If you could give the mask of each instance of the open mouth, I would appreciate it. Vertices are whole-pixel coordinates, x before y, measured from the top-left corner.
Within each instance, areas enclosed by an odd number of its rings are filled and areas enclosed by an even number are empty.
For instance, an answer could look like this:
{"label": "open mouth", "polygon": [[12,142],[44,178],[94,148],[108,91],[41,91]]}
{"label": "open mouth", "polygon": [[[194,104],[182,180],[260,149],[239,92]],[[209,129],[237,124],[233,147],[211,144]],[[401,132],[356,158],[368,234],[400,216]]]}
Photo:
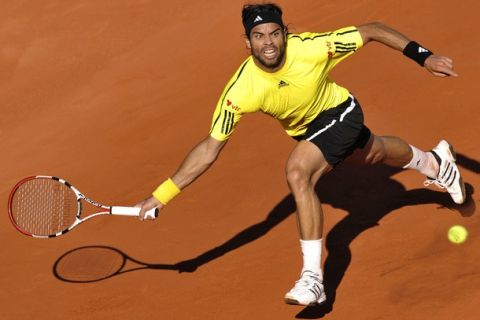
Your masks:
{"label": "open mouth", "polygon": [[277,50],[273,48],[268,48],[270,49],[266,49],[263,51],[263,55],[268,59],[274,59],[277,55]]}

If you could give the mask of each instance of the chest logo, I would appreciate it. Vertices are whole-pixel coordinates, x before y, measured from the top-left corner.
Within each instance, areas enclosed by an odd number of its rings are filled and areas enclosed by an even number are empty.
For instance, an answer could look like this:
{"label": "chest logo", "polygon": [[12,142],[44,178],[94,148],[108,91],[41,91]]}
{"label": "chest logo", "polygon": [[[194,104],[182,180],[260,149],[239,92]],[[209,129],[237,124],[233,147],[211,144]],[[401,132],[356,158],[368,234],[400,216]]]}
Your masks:
{"label": "chest logo", "polygon": [[278,85],[278,87],[279,89],[283,87],[289,86],[289,84],[282,80],[281,79]]}

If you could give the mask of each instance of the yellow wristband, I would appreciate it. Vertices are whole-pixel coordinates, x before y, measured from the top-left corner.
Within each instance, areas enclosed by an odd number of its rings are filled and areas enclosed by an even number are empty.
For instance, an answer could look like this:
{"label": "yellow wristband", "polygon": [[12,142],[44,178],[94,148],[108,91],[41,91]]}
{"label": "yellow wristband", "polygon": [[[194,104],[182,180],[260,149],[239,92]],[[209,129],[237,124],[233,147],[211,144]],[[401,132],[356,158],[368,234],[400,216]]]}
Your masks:
{"label": "yellow wristband", "polygon": [[175,183],[169,178],[160,185],[152,194],[158,201],[165,205],[176,196],[181,192],[181,191]]}

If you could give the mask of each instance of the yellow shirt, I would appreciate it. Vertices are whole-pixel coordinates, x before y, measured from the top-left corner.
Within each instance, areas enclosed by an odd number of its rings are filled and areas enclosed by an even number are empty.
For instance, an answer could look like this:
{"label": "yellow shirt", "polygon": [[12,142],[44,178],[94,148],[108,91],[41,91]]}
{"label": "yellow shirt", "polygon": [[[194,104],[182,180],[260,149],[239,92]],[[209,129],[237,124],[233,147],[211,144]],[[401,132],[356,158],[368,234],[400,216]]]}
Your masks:
{"label": "yellow shirt", "polygon": [[288,34],[287,39],[285,64],[281,69],[273,73],[265,72],[255,65],[252,55],[248,57],[227,84],[218,102],[213,116],[210,134],[215,139],[223,141],[228,139],[243,114],[252,112],[261,111],[279,120],[287,134],[291,136],[302,135],[307,130],[308,124],[322,112],[338,105],[347,99],[349,94],[348,90],[334,83],[328,76],[329,72],[341,61],[363,46],[363,42],[361,36],[356,27],[346,27],[333,32],[315,33]]}

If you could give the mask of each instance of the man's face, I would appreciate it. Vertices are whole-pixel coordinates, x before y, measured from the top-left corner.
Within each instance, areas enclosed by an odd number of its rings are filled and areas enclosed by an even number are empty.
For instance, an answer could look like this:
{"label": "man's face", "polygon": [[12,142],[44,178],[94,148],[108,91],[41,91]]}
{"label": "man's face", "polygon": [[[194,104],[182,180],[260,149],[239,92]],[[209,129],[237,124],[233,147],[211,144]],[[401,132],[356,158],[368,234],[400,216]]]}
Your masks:
{"label": "man's face", "polygon": [[246,40],[247,46],[251,51],[257,65],[262,69],[268,72],[274,72],[280,69],[283,65],[285,58],[286,39],[285,36],[284,31],[277,23],[265,23],[255,26],[250,33],[250,38]]}

